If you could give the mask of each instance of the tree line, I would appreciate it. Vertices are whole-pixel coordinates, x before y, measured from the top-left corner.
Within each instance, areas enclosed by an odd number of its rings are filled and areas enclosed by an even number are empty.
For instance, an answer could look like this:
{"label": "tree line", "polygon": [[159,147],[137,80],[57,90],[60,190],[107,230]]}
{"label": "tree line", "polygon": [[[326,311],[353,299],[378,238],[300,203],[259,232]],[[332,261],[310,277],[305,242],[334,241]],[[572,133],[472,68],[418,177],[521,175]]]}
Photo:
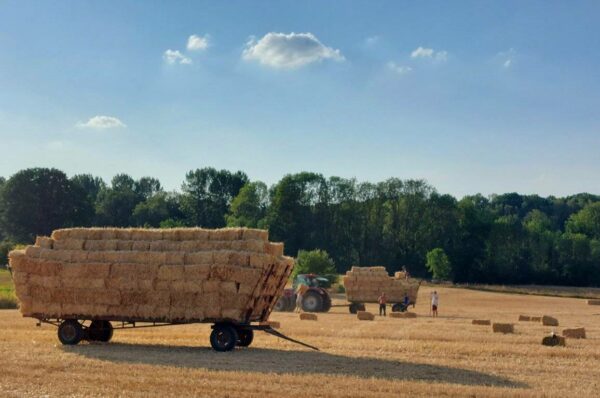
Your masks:
{"label": "tree line", "polygon": [[150,177],[135,179],[126,174],[117,174],[108,184],[98,177],[84,173],[70,177],[58,169],[33,168],[20,171],[7,179],[0,177],[0,240],[5,251],[17,243],[31,243],[37,235],[48,235],[55,228],[82,226],[157,227],[199,226],[209,228],[236,226],[269,228],[271,241],[284,241],[286,254],[296,256],[299,250],[325,250],[334,262],[338,272],[343,273],[353,265],[385,265],[390,273],[406,267],[412,275],[428,278],[427,253],[440,248],[447,256],[450,266],[449,276],[454,282],[523,284],[527,283],[600,286],[600,196],[584,193],[562,198],[510,193],[485,197],[479,194],[457,199],[450,195],[439,193],[424,180],[401,180],[394,177],[376,184],[306,172],[287,175],[270,187],[259,181],[251,181],[245,173],[205,168],[190,171],[186,175],[180,191],[166,192],[158,179]]}

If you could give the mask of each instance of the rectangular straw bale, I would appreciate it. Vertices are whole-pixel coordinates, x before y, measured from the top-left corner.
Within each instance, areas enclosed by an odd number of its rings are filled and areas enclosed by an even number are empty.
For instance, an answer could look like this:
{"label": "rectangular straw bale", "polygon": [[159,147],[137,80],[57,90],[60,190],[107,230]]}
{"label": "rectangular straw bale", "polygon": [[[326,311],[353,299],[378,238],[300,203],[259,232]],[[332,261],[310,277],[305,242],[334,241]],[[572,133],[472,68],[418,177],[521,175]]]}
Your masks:
{"label": "rectangular straw bale", "polygon": [[213,252],[209,251],[207,252],[199,252],[185,253],[184,260],[185,264],[211,264],[215,262],[213,256]]}
{"label": "rectangular straw bale", "polygon": [[133,242],[134,241],[128,240],[116,240],[116,249],[114,250],[121,251],[130,251],[132,250]]}
{"label": "rectangular straw bale", "polygon": [[147,303],[157,306],[166,306],[170,305],[170,298],[171,292],[166,290],[156,290],[149,292],[147,299]]}
{"label": "rectangular straw bale", "polygon": [[149,264],[121,263],[113,263],[110,268],[110,277],[122,277],[136,279],[154,279],[157,275],[159,268],[158,266]]}
{"label": "rectangular straw bale", "polygon": [[170,296],[170,302],[172,307],[187,308],[192,308],[196,306],[196,299],[197,293],[193,292],[182,291],[176,290],[172,290]]}
{"label": "rectangular straw bale", "polygon": [[47,302],[43,302],[32,300],[30,308],[30,312],[33,314],[42,314],[48,317],[59,317],[62,313],[61,305],[57,303]]}
{"label": "rectangular straw bale", "polygon": [[191,265],[187,265],[183,268],[184,270],[184,278],[187,280],[204,280],[208,279],[212,267],[208,264],[193,264]]}
{"label": "rectangular straw bale", "polygon": [[180,280],[184,279],[184,265],[161,265],[158,269],[157,279],[162,280]]}
{"label": "rectangular straw bale", "polygon": [[237,294],[237,285],[235,282],[229,281],[224,281],[219,283],[219,292],[223,295],[233,295]]}
{"label": "rectangular straw bale", "polygon": [[171,290],[178,291],[201,293],[202,291],[202,282],[204,281],[198,280],[189,280],[183,279],[185,280],[179,280],[171,281]]}
{"label": "rectangular straw bale", "polygon": [[150,247],[150,241],[142,240],[137,240],[132,243],[132,251],[148,251]]}
{"label": "rectangular straw bale", "polygon": [[521,321],[530,321],[531,319],[531,317],[527,315],[519,315],[519,316],[518,320]]}
{"label": "rectangular straw bale", "polygon": [[90,278],[105,278],[109,276],[111,267],[110,263],[73,263],[69,264],[63,264],[63,268],[60,276],[67,277]]}
{"label": "rectangular straw bale", "polygon": [[86,240],[84,244],[83,249],[87,251],[98,251],[113,250],[111,251],[117,250],[118,244],[119,241],[115,240]]}
{"label": "rectangular straw bale", "polygon": [[474,319],[473,321],[472,319],[472,324],[475,325],[491,325],[491,321],[490,320]]}
{"label": "rectangular straw bale", "polygon": [[280,257],[278,256],[283,256],[284,252],[284,243],[266,242],[265,245],[265,253],[275,256]]}
{"label": "rectangular straw bale", "polygon": [[392,312],[388,315],[391,317],[396,318],[416,318],[417,316],[417,314],[413,312],[407,312]]}
{"label": "rectangular straw bale", "polygon": [[144,319],[151,319],[155,317],[156,315],[156,306],[148,304],[140,304],[135,307],[135,311],[134,313],[137,318]]}
{"label": "rectangular straw bale", "polygon": [[219,292],[220,288],[220,281],[211,280],[207,280],[202,282],[202,292],[206,294],[217,293]]}
{"label": "rectangular straw bale", "polygon": [[115,229],[114,231],[116,235],[115,239],[123,241],[127,241],[132,240],[132,229],[128,229],[123,228],[119,229]]}
{"label": "rectangular straw bale", "polygon": [[[77,254],[78,258],[76,262],[82,262],[86,261],[97,262],[103,262],[105,261],[105,257],[104,255],[105,251],[79,251],[76,253],[84,253],[82,254]],[[85,255],[85,260],[82,261],[81,256]]]}
{"label": "rectangular straw bale", "polygon": [[578,339],[585,339],[586,337],[586,332],[585,328],[581,327],[579,328],[573,328],[563,329],[562,334],[564,337]]}
{"label": "rectangular straw bale", "polygon": [[119,231],[117,229],[113,228],[103,228],[96,236],[97,241],[98,240],[115,240],[119,239],[117,231]]}
{"label": "rectangular straw bale", "polygon": [[371,321],[375,319],[375,317],[372,313],[365,311],[358,311],[357,314],[357,319],[362,320],[366,320]]}
{"label": "rectangular straw bale", "polygon": [[[148,242],[148,246],[146,250],[155,251],[164,251],[165,249],[165,245],[166,241],[162,240],[156,240],[158,241],[154,241]],[[133,250],[138,250],[135,247],[135,242],[133,246],[134,248]]]}
{"label": "rectangular straw bale", "polygon": [[101,278],[83,278],[79,277],[75,278],[71,277],[64,277],[66,278],[61,278],[62,286],[68,288],[78,288],[101,289],[106,288],[105,279]]}
{"label": "rectangular straw bale", "polygon": [[559,323],[557,319],[553,317],[545,315],[543,317],[542,315],[541,321],[544,326],[559,326]]}
{"label": "rectangular straw bale", "polygon": [[154,290],[155,286],[155,280],[153,279],[136,279],[137,284],[137,288],[141,290],[151,291]]}
{"label": "rectangular straw bale", "polygon": [[114,277],[110,277],[105,279],[105,283],[106,287],[110,289],[114,289],[122,291],[129,290],[134,290],[138,288],[138,283],[136,279],[129,277]]}
{"label": "rectangular straw bale", "polygon": [[228,241],[237,240],[241,239],[242,235],[242,230],[239,228],[225,228],[221,229],[209,230],[209,240],[224,241]]}
{"label": "rectangular straw bale", "polygon": [[53,231],[50,237],[54,240],[59,240],[66,239],[70,237],[79,237],[76,235],[81,235],[85,229],[81,228],[77,229],[58,229]]}
{"label": "rectangular straw bale", "polygon": [[34,258],[40,258],[41,253],[43,249],[41,247],[33,246],[27,246],[25,249],[25,253],[27,257]]}
{"label": "rectangular straw bale", "polygon": [[222,312],[222,318],[236,321],[241,320],[242,316],[242,310],[240,309],[223,309]]}
{"label": "rectangular straw bale", "polygon": [[268,241],[268,230],[243,228],[245,229],[242,229],[242,239],[245,240],[249,240]]}
{"label": "rectangular straw bale", "polygon": [[259,321],[259,326],[269,326],[274,329],[279,329],[281,325],[279,321],[261,321],[260,323]]}
{"label": "rectangular straw bale", "polygon": [[39,260],[35,260],[30,262],[35,268],[30,273],[45,276],[55,276],[60,275],[62,268],[62,263],[58,261]]}
{"label": "rectangular straw bale", "polygon": [[241,283],[252,284],[256,283],[262,274],[262,271],[253,268],[241,267],[232,267],[231,279],[236,282]]}
{"label": "rectangular straw bale", "polygon": [[70,239],[61,240],[57,240],[53,245],[53,249],[56,250],[83,250],[85,239],[78,239],[68,238]]}
{"label": "rectangular straw bale", "polygon": [[164,252],[165,258],[165,264],[179,265],[183,265],[185,262],[185,254],[186,253],[182,252],[168,251],[170,252]]}
{"label": "rectangular straw bale", "polygon": [[36,277],[40,277],[37,275],[31,275],[25,272],[17,271],[12,270],[12,278],[15,285],[25,285],[30,282],[31,277],[35,276]]}
{"label": "rectangular straw bale", "polygon": [[233,241],[230,246],[231,250],[240,251],[245,251],[249,252],[262,253],[264,252],[264,241],[254,239],[252,240],[247,240]]}
{"label": "rectangular straw bale", "polygon": [[249,256],[249,261],[250,267],[259,269],[263,269],[267,267],[269,263],[269,256],[267,256],[263,254],[255,253],[251,253]]}
{"label": "rectangular straw bale", "polygon": [[225,264],[211,264],[211,269],[209,277],[210,280],[226,281],[231,279],[233,270],[229,265]]}
{"label": "rectangular straw bale", "polygon": [[502,333],[506,334],[510,333],[514,333],[514,328],[513,324],[505,323],[493,323],[492,325],[492,329],[494,333]]}
{"label": "rectangular straw bale", "polygon": [[318,319],[317,315],[313,313],[300,313],[299,315],[299,319],[302,320],[310,320],[317,321]]}
{"label": "rectangular straw bale", "polygon": [[61,262],[69,262],[71,259],[71,251],[67,250],[63,250],[51,249],[53,250],[45,249],[41,249],[40,258],[46,260],[56,261]]}
{"label": "rectangular straw bale", "polygon": [[147,304],[149,301],[149,297],[151,292],[140,290],[129,290],[120,292],[121,300],[121,304],[125,306]]}
{"label": "rectangular straw bale", "polygon": [[541,322],[542,318],[541,316],[531,316],[530,319],[531,322]]}
{"label": "rectangular straw bale", "polygon": [[191,307],[193,308],[187,308],[185,311],[185,319],[188,320],[203,320],[205,317],[203,309],[195,307]]}
{"label": "rectangular straw bale", "polygon": [[600,299],[589,299],[587,302],[588,305],[600,305]]}
{"label": "rectangular straw bale", "polygon": [[53,247],[53,239],[48,237],[42,236],[37,236],[36,239],[35,246],[46,249],[52,249]]}

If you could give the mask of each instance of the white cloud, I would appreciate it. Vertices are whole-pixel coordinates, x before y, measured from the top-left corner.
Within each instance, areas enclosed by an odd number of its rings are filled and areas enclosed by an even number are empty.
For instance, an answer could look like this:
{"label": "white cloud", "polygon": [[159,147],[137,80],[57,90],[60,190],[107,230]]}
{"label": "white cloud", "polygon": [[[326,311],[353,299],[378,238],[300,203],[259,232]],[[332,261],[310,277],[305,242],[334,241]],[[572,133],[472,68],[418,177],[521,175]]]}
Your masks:
{"label": "white cloud", "polygon": [[499,61],[503,68],[511,68],[514,64],[515,63],[516,51],[512,48],[511,47],[508,51],[499,52],[496,56],[497,61]]}
{"label": "white cloud", "polygon": [[408,66],[399,65],[394,62],[389,61],[387,64],[388,69],[400,75],[403,75],[408,73],[412,71],[412,67]]}
{"label": "white cloud", "polygon": [[300,67],[315,62],[319,62],[325,59],[331,59],[337,61],[344,61],[344,58],[340,51],[324,45],[311,33],[291,33],[289,34],[270,32],[258,41],[253,37],[250,38],[242,55],[244,59],[249,61],[255,60],[264,65],[276,68],[293,68]]}
{"label": "white cloud", "polygon": [[428,48],[418,47],[418,48],[414,50],[411,54],[411,58],[428,57],[428,58],[433,56],[434,50],[430,48]]}
{"label": "white cloud", "polygon": [[376,45],[380,41],[380,37],[378,35],[374,35],[374,36],[367,37],[365,40],[365,44],[368,46],[372,46]]}
{"label": "white cloud", "polygon": [[194,34],[190,36],[189,37],[187,43],[187,50],[190,51],[194,51],[205,50],[209,45],[209,36],[207,35],[203,36],[199,36]]}
{"label": "white cloud", "polygon": [[420,46],[411,53],[411,58],[426,58],[431,59],[437,62],[446,62],[448,55],[447,51],[436,51],[431,48],[426,48]]}
{"label": "white cloud", "polygon": [[106,129],[127,127],[120,119],[115,117],[98,115],[91,118],[85,123],[81,122],[77,123],[76,127],[83,128],[88,128],[101,130]]}
{"label": "white cloud", "polygon": [[163,59],[165,60],[167,64],[192,64],[192,60],[189,58],[183,55],[180,51],[176,50],[167,49],[164,53],[163,55]]}

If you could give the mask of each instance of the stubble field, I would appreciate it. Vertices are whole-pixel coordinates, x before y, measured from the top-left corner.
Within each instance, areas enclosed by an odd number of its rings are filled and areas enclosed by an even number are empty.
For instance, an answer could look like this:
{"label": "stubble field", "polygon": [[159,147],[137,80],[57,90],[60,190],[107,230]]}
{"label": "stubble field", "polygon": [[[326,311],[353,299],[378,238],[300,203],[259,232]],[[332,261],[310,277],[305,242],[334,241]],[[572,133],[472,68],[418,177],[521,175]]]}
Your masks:
{"label": "stubble field", "polygon": [[[281,332],[319,347],[321,351],[315,352],[263,333],[257,333],[253,347],[226,353],[214,353],[208,343],[209,325],[195,325],[116,331],[112,342],[108,344],[83,343],[74,347],[63,347],[58,342],[55,328],[47,325],[37,328],[33,319],[22,318],[16,310],[0,310],[0,391],[2,396],[185,396],[230,397],[248,396],[273,397],[289,396],[318,397],[463,396],[499,397],[562,396],[597,396],[600,389],[600,307],[588,305],[581,299],[504,294],[440,287],[440,318],[429,318],[428,298],[432,288],[422,286],[415,311],[419,317],[415,319],[394,319],[376,317],[375,321],[359,321],[342,307],[333,308],[331,313],[319,315],[319,321],[300,321],[295,313],[274,313],[270,319],[281,322]],[[567,347],[543,347],[539,342],[552,328],[529,322],[517,322],[519,314],[556,316],[560,322],[557,333],[565,327],[585,326],[588,336],[586,340],[567,340]],[[470,325],[475,317],[515,323],[515,335],[492,334],[491,327]],[[375,312],[376,305],[368,305],[366,309]],[[344,303],[340,295],[334,303]]]}

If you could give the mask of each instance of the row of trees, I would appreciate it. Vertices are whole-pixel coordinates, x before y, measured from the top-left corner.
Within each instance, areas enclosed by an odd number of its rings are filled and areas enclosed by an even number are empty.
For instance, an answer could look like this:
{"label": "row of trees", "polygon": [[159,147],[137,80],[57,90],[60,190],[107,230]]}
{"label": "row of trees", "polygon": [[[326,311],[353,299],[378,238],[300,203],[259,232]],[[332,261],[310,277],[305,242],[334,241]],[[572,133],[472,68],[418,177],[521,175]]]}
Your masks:
{"label": "row of trees", "polygon": [[299,250],[323,249],[329,254],[339,272],[344,272],[352,265],[386,265],[390,272],[406,267],[414,276],[431,276],[427,266],[427,253],[439,247],[446,256],[450,265],[449,277],[458,282],[567,284],[576,285],[600,285],[600,196],[580,194],[564,198],[545,197],[512,193],[487,197],[475,195],[458,199],[438,192],[424,181],[391,179],[377,183],[364,182],[336,177],[326,178],[320,174],[306,172],[285,176],[271,188],[258,181],[250,181],[245,173],[207,168],[187,172],[180,192],[166,192],[156,178],[146,177],[136,180],[125,174],[116,175],[109,184],[91,175],[76,175],[69,178],[60,170],[36,168],[20,171],[6,180],[0,178],[0,240],[16,243],[30,243],[36,235],[47,235],[55,228],[75,226],[139,226],[152,227],[201,226],[210,228],[233,226],[268,228],[272,240],[285,242],[286,253],[295,256]]}

